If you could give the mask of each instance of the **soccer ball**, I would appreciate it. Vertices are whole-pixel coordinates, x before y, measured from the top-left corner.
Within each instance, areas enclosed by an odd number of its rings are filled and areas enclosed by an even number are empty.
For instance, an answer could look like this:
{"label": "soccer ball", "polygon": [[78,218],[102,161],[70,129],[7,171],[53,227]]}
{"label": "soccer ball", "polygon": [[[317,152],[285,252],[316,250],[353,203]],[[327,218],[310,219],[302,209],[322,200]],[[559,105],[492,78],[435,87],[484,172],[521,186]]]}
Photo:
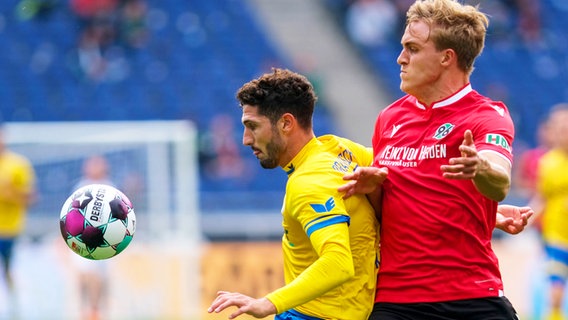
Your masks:
{"label": "soccer ball", "polygon": [[132,239],[136,228],[136,219],[131,201],[120,191],[112,186],[101,184],[91,184],[78,189],[69,196],[61,208],[60,217],[60,230],[64,240],[71,250],[82,257],[94,260],[108,259],[120,253],[128,246]]}

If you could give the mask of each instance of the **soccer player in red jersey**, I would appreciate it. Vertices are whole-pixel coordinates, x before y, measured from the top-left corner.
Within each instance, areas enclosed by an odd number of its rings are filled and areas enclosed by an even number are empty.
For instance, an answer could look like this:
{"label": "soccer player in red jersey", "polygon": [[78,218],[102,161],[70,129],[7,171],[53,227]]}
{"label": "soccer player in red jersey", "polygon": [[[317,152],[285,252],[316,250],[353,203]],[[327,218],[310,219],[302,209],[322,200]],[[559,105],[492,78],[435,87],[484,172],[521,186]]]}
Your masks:
{"label": "soccer player in red jersey", "polygon": [[510,189],[514,127],[506,106],[476,92],[470,82],[474,61],[483,49],[488,19],[478,8],[452,0],[417,0],[408,10],[405,31],[401,39],[402,49],[397,61],[400,66],[401,90],[407,94],[382,111],[377,119],[373,139],[374,160],[373,167],[363,167],[344,178],[350,181],[339,189],[348,197],[355,193],[370,193],[382,198],[381,245],[381,258],[374,309],[369,320],[417,320],[468,319],[491,320],[518,319],[514,308],[505,297],[497,258],[490,245],[498,203],[506,197]]}

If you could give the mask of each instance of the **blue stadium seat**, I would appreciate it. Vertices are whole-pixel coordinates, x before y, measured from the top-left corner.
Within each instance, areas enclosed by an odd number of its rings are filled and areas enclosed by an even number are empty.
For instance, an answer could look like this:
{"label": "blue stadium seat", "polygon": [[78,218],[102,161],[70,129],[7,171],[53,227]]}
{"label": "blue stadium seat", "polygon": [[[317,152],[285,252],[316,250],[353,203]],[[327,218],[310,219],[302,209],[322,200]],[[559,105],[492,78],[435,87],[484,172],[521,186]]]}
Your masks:
{"label": "blue stadium seat", "polygon": [[[536,145],[535,133],[538,122],[546,115],[550,107],[554,104],[568,101],[568,42],[568,20],[564,18],[568,13],[568,6],[565,1],[557,0],[541,0],[542,18],[542,43],[524,43],[518,36],[511,39],[502,39],[492,36],[490,23],[485,50],[476,62],[476,68],[472,75],[472,82],[475,89],[490,96],[497,93],[503,94],[507,104],[515,119],[517,139],[529,145]],[[384,82],[388,90],[395,96],[400,93],[399,86],[398,66],[395,61],[400,49],[400,43],[389,43],[378,49],[360,48],[364,59],[368,60],[377,74]],[[512,35],[516,30],[508,30]]]}
{"label": "blue stadium seat", "polygon": [[[285,65],[286,58],[281,56],[256,20],[253,8],[248,8],[245,2],[228,0],[198,1],[170,0],[148,1],[149,13],[165,17],[163,28],[149,28],[150,36],[146,46],[138,49],[128,48],[119,42],[115,44],[128,67],[124,77],[110,81],[95,81],[87,79],[80,71],[76,52],[81,29],[78,20],[65,1],[59,1],[57,7],[44,18],[19,21],[12,12],[19,0],[1,0],[0,5],[0,16],[5,22],[5,29],[0,31],[0,44],[4,49],[0,53],[0,99],[3,103],[2,116],[5,121],[23,120],[44,121],[187,119],[195,121],[198,128],[206,129],[211,119],[220,112],[234,115],[239,135],[235,136],[236,143],[240,144],[240,114],[235,97],[236,90],[246,81],[268,70],[269,63]],[[276,170],[269,173],[271,179],[266,179],[266,171],[258,175],[246,186],[247,190],[271,191],[280,190],[286,177]],[[212,193],[223,191],[241,191],[242,185],[210,180],[204,176],[199,189]],[[39,73],[30,71],[30,60],[41,50],[51,50],[51,59]],[[332,120],[328,114],[318,112],[316,116],[317,130],[326,133],[334,131]],[[243,147],[241,152],[246,159],[259,167],[247,148]],[[29,119],[21,119],[29,114]],[[96,109],[102,112],[89,112]]]}

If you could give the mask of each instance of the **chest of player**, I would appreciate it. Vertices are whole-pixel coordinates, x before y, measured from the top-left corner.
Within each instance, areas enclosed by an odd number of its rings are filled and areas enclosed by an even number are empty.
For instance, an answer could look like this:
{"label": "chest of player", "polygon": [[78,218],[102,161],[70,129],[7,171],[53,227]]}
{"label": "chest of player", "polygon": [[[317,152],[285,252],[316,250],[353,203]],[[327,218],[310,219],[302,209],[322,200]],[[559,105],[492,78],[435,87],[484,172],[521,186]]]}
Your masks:
{"label": "chest of player", "polygon": [[398,167],[418,167],[423,165],[434,164],[447,163],[450,158],[460,156],[459,147],[463,143],[464,133],[468,128],[462,121],[458,121],[445,117],[431,117],[423,116],[421,117],[403,117],[396,120],[385,123],[380,130],[379,139],[376,139],[374,147],[375,153],[375,162],[379,162],[379,166]]}

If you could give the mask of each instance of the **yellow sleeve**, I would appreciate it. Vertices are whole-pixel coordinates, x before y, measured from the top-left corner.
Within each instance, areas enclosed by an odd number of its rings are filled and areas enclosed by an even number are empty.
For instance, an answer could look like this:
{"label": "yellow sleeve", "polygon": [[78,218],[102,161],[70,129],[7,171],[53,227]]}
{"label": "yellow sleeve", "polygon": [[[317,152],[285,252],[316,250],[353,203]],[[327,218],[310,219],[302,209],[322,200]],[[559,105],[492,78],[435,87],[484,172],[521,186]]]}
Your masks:
{"label": "yellow sleeve", "polygon": [[349,234],[347,222],[331,225],[313,232],[310,238],[314,248],[319,253],[319,258],[298,277],[287,285],[265,296],[276,306],[277,314],[286,311],[320,296],[330,290],[340,285],[354,276],[354,270],[353,261],[349,244]]}
{"label": "yellow sleeve", "polygon": [[337,137],[354,155],[359,166],[371,166],[373,162],[374,158],[373,151],[372,147],[367,147],[349,140],[344,138],[341,138]]}

